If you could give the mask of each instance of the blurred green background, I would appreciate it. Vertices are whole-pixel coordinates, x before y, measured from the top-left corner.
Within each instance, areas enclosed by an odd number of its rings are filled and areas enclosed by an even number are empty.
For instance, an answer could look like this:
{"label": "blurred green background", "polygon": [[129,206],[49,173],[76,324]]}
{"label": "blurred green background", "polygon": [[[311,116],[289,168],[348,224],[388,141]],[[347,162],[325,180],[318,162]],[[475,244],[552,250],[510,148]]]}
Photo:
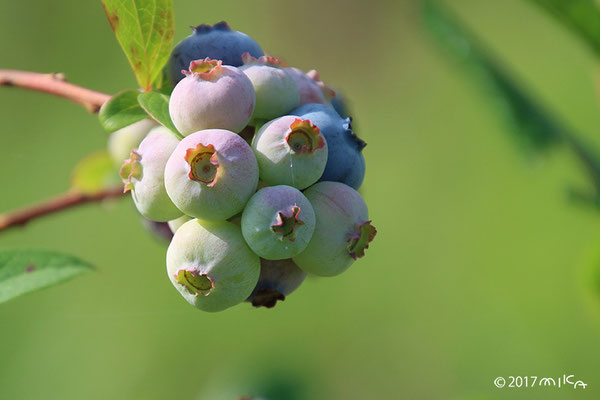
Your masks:
{"label": "blurred green background", "polygon": [[[188,26],[224,20],[255,38],[267,52],[305,70],[317,68],[326,82],[342,89],[351,102],[357,132],[366,142],[367,176],[362,190],[379,233],[367,256],[338,278],[308,279],[299,290],[272,310],[255,309],[245,304],[217,314],[202,313],[187,304],[166,279],[164,262],[166,246],[145,232],[130,200],[85,207],[33,222],[25,228],[0,233],[0,247],[40,247],[70,252],[98,266],[98,270],[64,284],[0,304],[0,399],[233,399],[242,394],[261,395],[273,399],[530,399],[598,399],[600,304],[593,289],[592,268],[600,259],[598,212],[569,203],[566,187],[587,185],[578,163],[569,152],[559,149],[532,161],[524,157],[470,78],[442,54],[422,27],[417,1],[191,1],[177,0],[175,6],[177,41],[189,34]],[[596,75],[599,68],[592,52],[542,10],[522,0],[491,1],[459,0],[446,2],[540,100],[596,146],[600,146]],[[3,2],[0,17],[0,67],[65,73],[70,81],[108,93],[135,86],[135,80],[107,22],[100,1]],[[106,145],[106,136],[95,117],[72,103],[41,94],[0,88],[0,211],[9,210],[66,191],[71,170],[81,157]],[[492,383],[497,376],[561,376],[575,373],[589,388],[496,389]]]}

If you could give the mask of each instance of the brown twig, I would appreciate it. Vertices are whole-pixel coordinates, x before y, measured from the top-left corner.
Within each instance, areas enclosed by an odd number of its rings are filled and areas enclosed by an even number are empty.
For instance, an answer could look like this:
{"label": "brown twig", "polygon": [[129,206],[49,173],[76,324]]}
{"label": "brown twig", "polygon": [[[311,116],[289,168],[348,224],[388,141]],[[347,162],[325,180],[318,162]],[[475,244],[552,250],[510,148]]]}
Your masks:
{"label": "brown twig", "polygon": [[119,197],[124,195],[123,186],[114,186],[93,194],[86,194],[75,192],[69,192],[47,200],[41,203],[0,215],[0,231],[17,226],[22,226],[32,220],[67,209],[88,203],[100,201],[106,199]]}
{"label": "brown twig", "polygon": [[14,70],[0,70],[0,86],[12,86],[44,92],[68,99],[84,107],[92,113],[97,113],[101,107],[111,96],[69,83],[66,80],[63,74],[56,73],[48,74]]}

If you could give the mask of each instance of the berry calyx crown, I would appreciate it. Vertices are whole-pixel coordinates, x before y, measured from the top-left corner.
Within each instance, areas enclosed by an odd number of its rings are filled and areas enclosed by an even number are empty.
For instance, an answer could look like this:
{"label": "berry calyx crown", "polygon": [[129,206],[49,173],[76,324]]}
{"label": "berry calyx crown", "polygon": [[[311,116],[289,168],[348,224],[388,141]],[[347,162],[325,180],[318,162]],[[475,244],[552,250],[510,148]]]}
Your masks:
{"label": "berry calyx crown", "polygon": [[296,240],[296,227],[299,226],[304,225],[304,221],[299,218],[300,207],[294,206],[287,210],[279,211],[276,218],[276,222],[271,227],[271,231],[278,235],[281,241],[286,240],[293,242]]}
{"label": "berry calyx crown", "polygon": [[134,184],[133,180],[139,180],[142,178],[142,174],[141,155],[134,150],[130,154],[130,159],[125,160],[119,171],[119,174],[124,184],[124,188],[123,192],[125,193],[130,190],[134,190]]}
{"label": "berry calyx crown", "polygon": [[371,243],[377,233],[376,228],[372,225],[370,220],[360,224],[355,227],[355,231],[351,233],[348,242],[348,251],[350,255],[353,259],[362,258],[365,254],[365,250],[369,247],[370,241]]}
{"label": "berry calyx crown", "polygon": [[191,61],[189,66],[189,70],[182,70],[183,75],[196,77],[197,79],[208,80],[214,80],[220,76],[222,71],[222,60],[214,60],[207,57],[204,59],[202,59]]}
{"label": "berry calyx crown", "polygon": [[196,147],[188,148],[183,159],[188,163],[190,170],[188,175],[190,179],[204,184],[209,187],[215,186],[218,178],[219,164],[217,153],[213,145],[209,144],[206,146],[199,142]]}
{"label": "berry calyx crown", "polygon": [[294,155],[311,154],[324,147],[325,141],[318,127],[309,120],[304,120],[297,117],[290,125],[286,135],[286,141]]}
{"label": "berry calyx crown", "polygon": [[199,34],[208,33],[212,31],[230,31],[232,30],[227,22],[223,21],[222,21],[210,26],[212,25],[206,24],[202,24],[197,26],[193,26],[189,27],[195,32],[193,33]]}
{"label": "berry calyx crown", "polygon": [[262,56],[258,58],[254,57],[247,52],[242,55],[243,66],[256,65],[262,65],[277,68],[281,68],[281,61],[273,57],[269,56]]}
{"label": "berry calyx crown", "polygon": [[195,296],[199,295],[208,296],[214,288],[214,281],[206,274],[200,274],[192,268],[188,269],[180,269],[174,276],[177,283],[185,287],[186,290],[191,294]]}

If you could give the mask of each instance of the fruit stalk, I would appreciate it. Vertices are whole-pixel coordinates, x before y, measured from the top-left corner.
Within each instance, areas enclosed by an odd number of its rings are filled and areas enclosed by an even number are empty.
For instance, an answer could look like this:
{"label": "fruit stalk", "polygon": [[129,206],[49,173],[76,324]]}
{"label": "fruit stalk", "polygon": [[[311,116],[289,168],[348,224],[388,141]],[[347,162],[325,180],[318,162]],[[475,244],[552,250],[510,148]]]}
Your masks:
{"label": "fruit stalk", "polygon": [[0,231],[13,227],[25,225],[32,220],[70,208],[88,203],[100,201],[110,198],[116,198],[124,195],[122,186],[110,187],[96,193],[91,194],[87,194],[76,192],[69,192],[49,199],[40,203],[21,209],[13,211],[0,215]]}
{"label": "fruit stalk", "polygon": [[48,74],[14,70],[6,70],[0,69],[0,86],[13,86],[47,93],[68,99],[82,106],[92,113],[98,113],[101,107],[112,96],[72,84],[68,82],[63,74],[57,73],[52,73]]}

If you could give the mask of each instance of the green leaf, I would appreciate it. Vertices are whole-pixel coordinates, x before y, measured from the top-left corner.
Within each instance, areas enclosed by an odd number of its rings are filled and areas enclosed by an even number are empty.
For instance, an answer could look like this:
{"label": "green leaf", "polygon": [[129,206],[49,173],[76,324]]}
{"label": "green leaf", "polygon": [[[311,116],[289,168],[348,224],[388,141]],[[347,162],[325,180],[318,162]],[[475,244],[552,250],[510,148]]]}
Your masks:
{"label": "green leaf", "polygon": [[155,120],[172,131],[178,138],[182,139],[183,137],[174,125],[169,114],[169,96],[156,91],[149,91],[138,95],[138,101],[142,108]]}
{"label": "green leaf", "polygon": [[160,75],[163,67],[167,61],[173,45],[174,29],[173,0],[102,0],[107,17],[119,43],[124,51],[135,74],[139,85],[145,90],[150,90],[153,83],[158,80],[159,86],[161,79]]}
{"label": "green leaf", "polygon": [[575,33],[600,57],[600,9],[598,3],[594,0],[529,0],[543,8],[555,17],[559,21],[568,27]]}
{"label": "green leaf", "polygon": [[147,117],[146,113],[140,106],[137,99],[140,92],[137,90],[129,89],[118,93],[105,103],[101,108],[98,115],[101,123],[105,130],[110,133],[136,122]]}
{"label": "green leaf", "polygon": [[0,253],[0,303],[21,295],[54,285],[72,278],[80,274],[94,269],[91,265],[73,256],[52,251],[33,249],[2,249]]}
{"label": "green leaf", "polygon": [[461,24],[435,1],[424,1],[423,16],[427,27],[438,41],[452,57],[458,61],[466,72],[477,82],[482,90],[488,94],[489,101],[495,105],[494,111],[507,123],[511,132],[516,134],[516,138],[520,147],[530,152],[540,151],[563,140],[566,134],[565,128],[534,100],[526,91],[521,88],[502,66],[466,27]]}
{"label": "green leaf", "polygon": [[481,45],[475,35],[470,32],[435,1],[425,0],[423,4],[423,17],[427,26],[434,36],[450,55],[458,61],[466,72],[478,83],[482,91],[486,92],[491,103],[495,104],[497,113],[508,124],[521,146],[529,150],[540,152],[555,144],[562,144],[567,146],[579,160],[585,170],[594,189],[594,193],[576,193],[579,199],[586,198],[600,207],[600,157],[597,151],[578,137],[571,127],[567,127],[556,118],[515,81],[485,47]]}
{"label": "green leaf", "polygon": [[98,192],[110,185],[120,182],[115,166],[107,150],[99,150],[88,155],[78,162],[73,171],[71,178],[71,188],[78,192],[86,194],[93,194]]}

